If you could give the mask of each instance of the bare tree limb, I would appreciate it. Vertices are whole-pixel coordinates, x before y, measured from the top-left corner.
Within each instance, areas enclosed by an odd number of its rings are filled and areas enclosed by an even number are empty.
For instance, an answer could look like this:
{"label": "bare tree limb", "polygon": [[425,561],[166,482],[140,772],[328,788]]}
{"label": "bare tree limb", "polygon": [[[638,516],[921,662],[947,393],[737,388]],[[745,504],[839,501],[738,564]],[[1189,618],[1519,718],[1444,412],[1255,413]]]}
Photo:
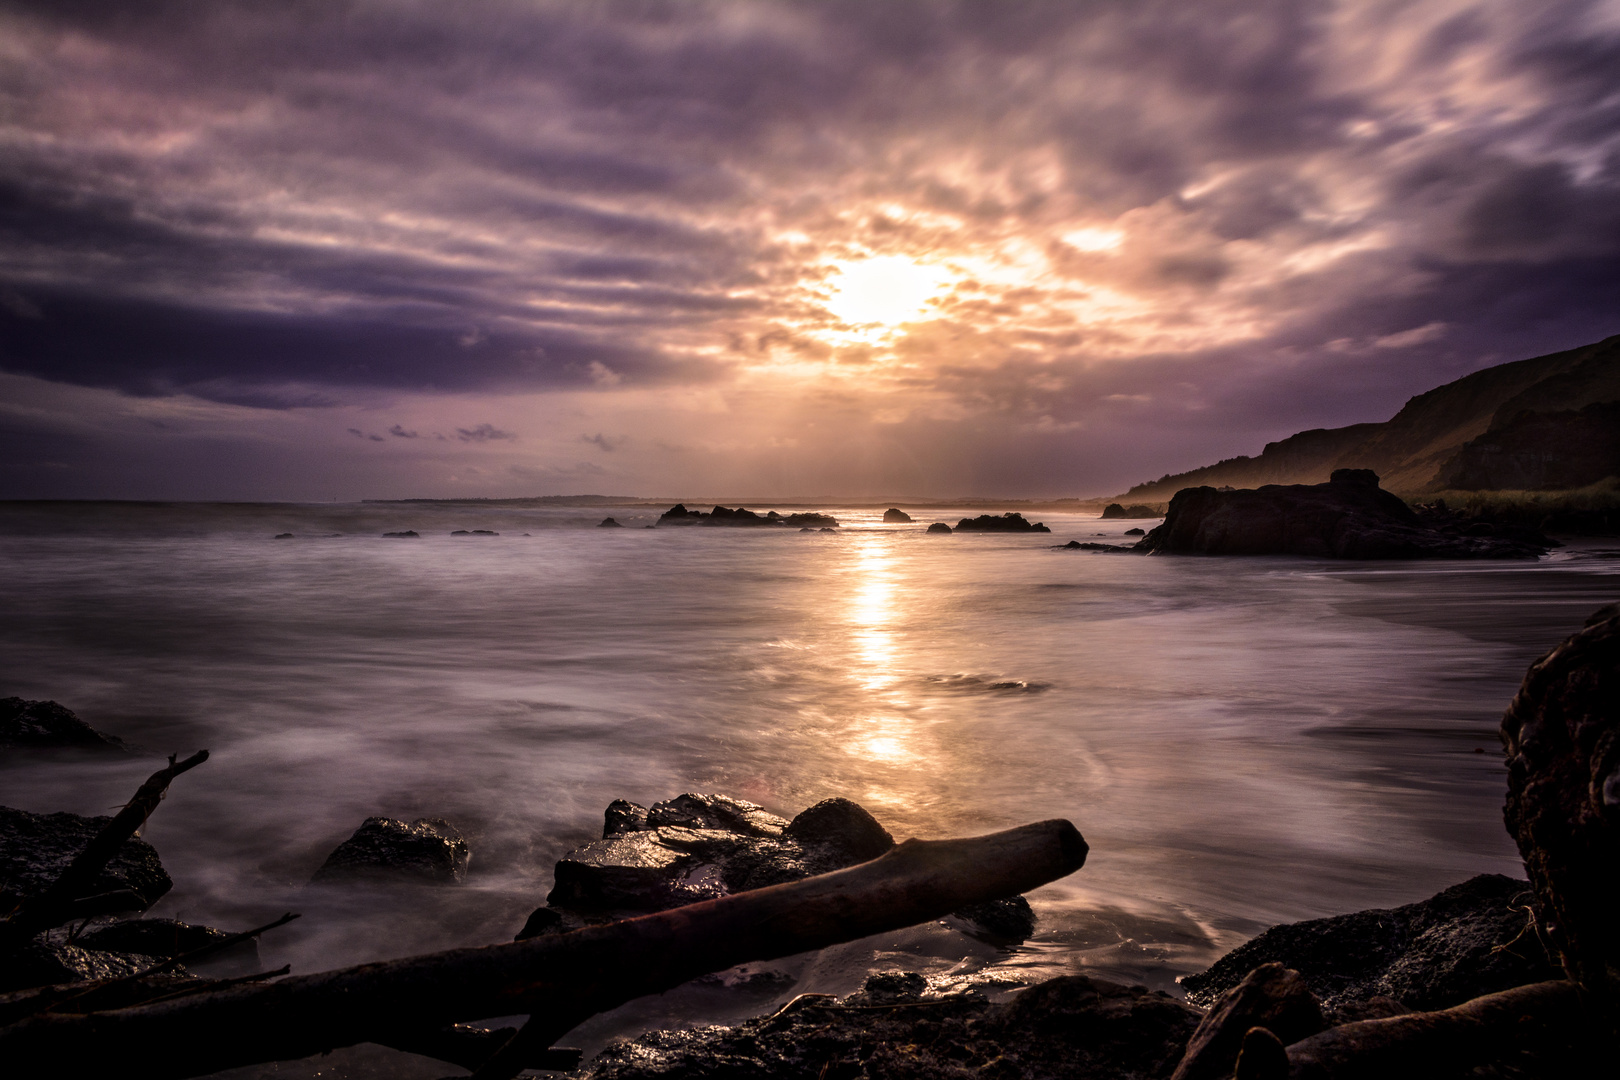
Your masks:
{"label": "bare tree limb", "polygon": [[177,755],[171,755],[167,767],[156,772],[140,787],[134,796],[92,840],[53,883],[43,891],[25,900],[11,916],[0,924],[0,950],[14,947],[34,934],[72,919],[80,912],[76,904],[90,892],[101,872],[158,806],[173,779],[207,760],[210,752],[202,750],[177,764]]}
{"label": "bare tree limb", "polygon": [[0,1030],[0,1059],[18,1065],[15,1077],[109,1074],[136,1059],[152,1080],[200,1075],[234,1066],[298,1058],[363,1041],[390,1043],[402,1032],[515,1013],[564,1018],[603,1011],[642,995],[664,991],[712,970],[800,953],[937,918],[964,906],[1022,893],[1081,868],[1088,847],[1070,822],[1052,819],[973,839],[904,842],[879,858],[849,869],[566,934],[371,964],[100,1013],[36,1015]]}

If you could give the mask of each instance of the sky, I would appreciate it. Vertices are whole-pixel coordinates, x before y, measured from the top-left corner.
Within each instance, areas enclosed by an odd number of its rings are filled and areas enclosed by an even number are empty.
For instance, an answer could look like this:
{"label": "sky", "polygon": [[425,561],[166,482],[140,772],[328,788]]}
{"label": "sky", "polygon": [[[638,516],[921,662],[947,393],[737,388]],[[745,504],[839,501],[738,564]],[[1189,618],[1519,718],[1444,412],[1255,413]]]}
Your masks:
{"label": "sky", "polygon": [[1620,0],[1325,2],[767,0],[198,3],[0,3],[0,498],[309,499],[607,494],[684,497],[1090,497],[1243,452],[1302,429],[1388,419],[1408,397],[1477,369],[1620,334]]}

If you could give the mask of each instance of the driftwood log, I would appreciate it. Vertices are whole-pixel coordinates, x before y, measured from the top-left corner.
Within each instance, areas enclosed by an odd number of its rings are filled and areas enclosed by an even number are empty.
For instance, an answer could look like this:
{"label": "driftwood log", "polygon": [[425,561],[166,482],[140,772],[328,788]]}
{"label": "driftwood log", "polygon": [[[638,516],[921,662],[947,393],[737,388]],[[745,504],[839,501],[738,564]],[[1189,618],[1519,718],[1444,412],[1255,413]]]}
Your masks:
{"label": "driftwood log", "polygon": [[0,1055],[14,1077],[113,1074],[136,1060],[153,1080],[201,1075],[234,1066],[295,1059],[363,1041],[397,1045],[413,1042],[411,1034],[469,1020],[524,1013],[544,1032],[563,1032],[591,1015],[739,963],[778,958],[924,922],[965,906],[1027,891],[1080,869],[1088,851],[1084,841],[1069,821],[1050,820],[972,839],[904,842],[880,858],[848,869],[566,934],[394,960],[97,1013],[43,1013],[0,1029]]}

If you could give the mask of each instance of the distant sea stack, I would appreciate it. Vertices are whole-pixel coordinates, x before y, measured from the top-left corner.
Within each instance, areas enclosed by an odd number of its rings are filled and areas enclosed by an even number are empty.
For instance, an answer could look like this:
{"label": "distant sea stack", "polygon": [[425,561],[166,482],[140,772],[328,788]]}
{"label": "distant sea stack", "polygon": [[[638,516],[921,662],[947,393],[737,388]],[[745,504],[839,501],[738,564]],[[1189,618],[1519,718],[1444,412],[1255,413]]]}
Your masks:
{"label": "distant sea stack", "polygon": [[834,516],[811,512],[805,512],[783,515],[774,510],[762,515],[740,507],[732,509],[717,505],[708,513],[689,510],[682,504],[677,504],[658,518],[657,526],[787,527],[798,528],[836,529],[840,524]]}
{"label": "distant sea stack", "polygon": [[1009,512],[1000,516],[987,514],[972,518],[962,518],[954,529],[958,532],[1030,532],[1049,533],[1050,529],[1042,523],[1031,523],[1020,514],[1015,512]]}
{"label": "distant sea stack", "polygon": [[1118,497],[1118,503],[1165,502],[1182,489],[1202,486],[1248,488],[1271,484],[1319,484],[1338,468],[1363,468],[1378,472],[1386,489],[1406,499],[1451,488],[1470,490],[1569,489],[1620,474],[1620,454],[1614,446],[1615,416],[1620,407],[1620,339],[1618,335],[1581,348],[1487,368],[1410,399],[1390,421],[1306,431],[1267,445],[1258,457],[1242,456],[1135,486]]}
{"label": "distant sea stack", "polygon": [[910,523],[914,520],[908,513],[896,508],[891,508],[886,510],[883,516],[884,523]]}

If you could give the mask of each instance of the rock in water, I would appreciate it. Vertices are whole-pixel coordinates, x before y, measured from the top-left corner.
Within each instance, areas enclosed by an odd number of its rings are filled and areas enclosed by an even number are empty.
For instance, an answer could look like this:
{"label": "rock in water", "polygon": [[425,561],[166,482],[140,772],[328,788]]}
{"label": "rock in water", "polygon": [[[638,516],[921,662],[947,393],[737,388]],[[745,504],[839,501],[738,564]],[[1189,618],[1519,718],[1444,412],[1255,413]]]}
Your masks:
{"label": "rock in water", "polygon": [[[70,813],[36,814],[0,806],[0,911],[9,911],[16,903],[49,887],[102,829],[112,821],[111,817],[83,817]],[[155,849],[143,839],[127,839],[87,892],[91,895],[128,889],[138,895],[148,907],[173,887]]]}
{"label": "rock in water", "polygon": [[883,521],[886,523],[910,523],[914,520],[908,513],[896,508],[888,508],[883,515]]}
{"label": "rock in water", "polygon": [[[866,810],[845,798],[826,799],[788,821],[748,802],[719,795],[686,794],[648,808],[617,799],[605,811],[603,839],[566,854],[555,866],[553,888],[544,907],[534,912],[518,938],[562,932],[601,918],[651,912],[829,872],[876,858],[895,845],[892,837]],[[1011,897],[956,912],[977,931],[998,938],[1022,940],[1033,934],[1034,915],[1024,897]]]}
{"label": "rock in water", "polygon": [[[42,935],[29,941],[16,951],[7,955],[5,964],[0,967],[0,994],[32,987],[132,976],[161,964],[162,958],[150,955],[99,950],[62,942],[50,936]],[[181,968],[175,981],[180,984],[198,981]]]}
{"label": "rock in water", "polygon": [[1262,964],[1276,961],[1299,973],[1308,988],[1329,1012],[1340,1013],[1372,998],[1385,995],[1416,1011],[1446,1008],[1484,994],[1560,976],[1528,923],[1526,909],[1530,891],[1528,883],[1499,875],[1481,875],[1420,902],[1392,909],[1366,911],[1273,927],[1215,962],[1206,972],[1180,980],[1193,1004],[1209,1005]]}
{"label": "rock in water", "polygon": [[801,995],[775,1014],[733,1026],[651,1032],[633,1041],[612,1043],[581,1074],[588,1080],[685,1080],[813,1080],[873,1078],[888,1080],[1019,1080],[1056,1077],[1142,1079],[1167,1076],[1196,1026],[1199,1014],[1162,993],[1075,976],[1058,978],[1027,988],[1007,1002],[992,1004],[974,992],[945,996],[928,992],[926,981],[913,973],[883,972],[870,977],[863,989],[840,1001],[818,994]]}
{"label": "rock in water", "polygon": [[1280,554],[1349,559],[1481,558],[1539,558],[1552,543],[1531,543],[1494,536],[1475,536],[1427,528],[1405,501],[1379,488],[1377,474],[1365,469],[1338,469],[1326,485],[1267,485],[1259,488],[1221,491],[1211,487],[1185,488],[1174,496],[1164,521],[1137,544],[1137,551],[1153,554],[1264,555]]}
{"label": "rock in water", "polygon": [[597,528],[619,528],[624,527],[612,517],[606,517],[598,524]]}
{"label": "rock in water", "polygon": [[30,701],[15,697],[0,699],[0,747],[72,747],[95,750],[123,752],[128,751],[121,739],[95,730],[68,709],[53,701]]}
{"label": "rock in water", "polygon": [[1015,512],[1009,512],[1001,516],[986,514],[973,518],[962,518],[957,525],[954,531],[1031,532],[1049,533],[1050,529],[1042,523],[1031,523],[1020,514]]}
{"label": "rock in water", "polygon": [[[88,949],[171,958],[223,941],[230,936],[226,931],[206,926],[189,924],[171,919],[132,919],[95,927],[77,937],[74,943]],[[209,955],[204,961],[229,960],[247,970],[257,970],[258,952],[256,939],[248,939]]]}
{"label": "rock in water", "polygon": [[470,850],[465,840],[455,828],[442,819],[419,819],[411,823],[379,817],[371,817],[348,839],[331,853],[311,880],[319,882],[359,878],[413,880],[434,883],[458,883],[463,879],[470,857]]}
{"label": "rock in water", "polygon": [[930,534],[949,534],[953,531],[948,524],[941,522],[936,522],[929,525],[926,532]]}
{"label": "rock in water", "polygon": [[1532,665],[1500,725],[1508,760],[1508,796],[1504,813],[1507,830],[1514,836],[1532,882],[1539,916],[1569,976],[1596,994],[1613,993],[1611,969],[1620,968],[1620,790],[1620,607],[1617,603],[1595,613],[1585,627]]}

